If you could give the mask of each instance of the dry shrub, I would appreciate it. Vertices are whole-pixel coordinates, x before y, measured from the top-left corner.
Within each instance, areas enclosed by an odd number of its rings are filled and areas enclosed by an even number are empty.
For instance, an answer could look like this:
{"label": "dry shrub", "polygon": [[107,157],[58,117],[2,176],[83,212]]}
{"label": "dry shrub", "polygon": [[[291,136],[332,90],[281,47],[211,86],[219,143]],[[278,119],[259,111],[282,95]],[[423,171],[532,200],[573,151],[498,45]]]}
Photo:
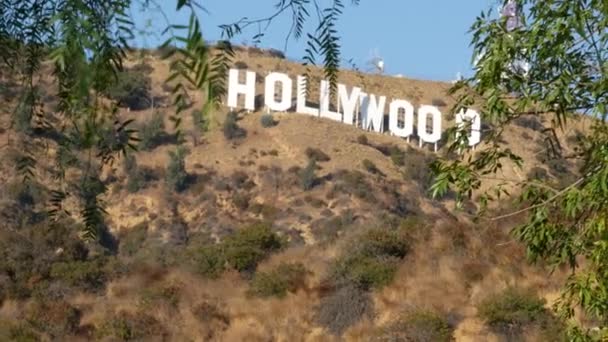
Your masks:
{"label": "dry shrub", "polygon": [[340,287],[328,295],[322,298],[317,309],[317,322],[322,326],[326,328],[332,333],[336,335],[340,335],[348,328],[364,318],[369,317],[373,314],[373,303],[369,293],[352,284],[348,284]]}
{"label": "dry shrub", "polygon": [[399,320],[380,330],[377,334],[378,341],[397,341],[420,342],[449,342],[454,340],[452,335],[453,329],[445,318],[435,312],[429,311],[422,310],[409,313]]}
{"label": "dry shrub", "polygon": [[326,153],[321,150],[317,148],[314,148],[308,147],[305,151],[306,156],[311,160],[313,160],[317,162],[326,162],[331,160],[331,159]]}
{"label": "dry shrub", "polygon": [[157,319],[150,315],[143,313],[129,313],[122,311],[117,314],[109,318],[98,326],[95,332],[96,339],[101,339],[108,338],[112,340],[121,340],[125,341],[132,340],[146,340],[152,338],[167,338],[167,331]]}
{"label": "dry shrub", "polygon": [[30,324],[38,330],[46,333],[55,338],[59,338],[74,334],[79,327],[81,314],[80,311],[64,301],[40,300],[34,302],[27,308],[26,319]]}
{"label": "dry shrub", "polygon": [[230,317],[223,307],[223,305],[218,301],[206,300],[192,308],[192,313],[197,320],[204,325],[206,333],[204,337],[208,340],[211,340],[216,337],[217,333],[225,331],[230,326],[231,322]]}
{"label": "dry shrub", "polygon": [[377,201],[372,188],[367,179],[366,175],[359,171],[355,170],[351,171],[347,170],[339,170],[335,176],[336,182],[334,191],[353,195],[369,203],[374,203]]}

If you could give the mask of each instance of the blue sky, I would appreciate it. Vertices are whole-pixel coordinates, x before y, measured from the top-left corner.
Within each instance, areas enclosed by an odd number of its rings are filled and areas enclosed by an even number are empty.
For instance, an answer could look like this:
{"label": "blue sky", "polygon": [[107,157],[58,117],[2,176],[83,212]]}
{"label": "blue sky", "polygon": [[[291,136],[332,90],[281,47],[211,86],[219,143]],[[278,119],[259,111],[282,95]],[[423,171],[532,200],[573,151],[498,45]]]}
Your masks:
{"label": "blue sky", "polygon": [[[401,74],[407,77],[432,80],[453,80],[458,72],[469,76],[471,55],[469,28],[479,14],[491,7],[496,8],[496,0],[361,0],[360,6],[347,6],[337,28],[341,34],[342,56],[345,60],[351,59],[364,70],[370,67],[365,63],[377,53],[384,59],[386,74]],[[245,16],[251,19],[265,17],[273,13],[276,0],[203,0],[203,4],[208,12],[198,11],[203,24],[203,32],[207,40],[219,40],[221,31],[218,25],[234,22]],[[159,36],[168,22],[158,10],[140,11],[140,6],[135,5],[131,8],[137,28],[155,33],[151,35],[139,35],[134,45],[153,47],[168,38]],[[291,16],[287,13],[273,21],[259,46],[284,50],[285,38],[291,24]],[[176,0],[157,0],[172,24],[187,24],[189,12],[182,10],[179,14],[175,10]],[[286,52],[289,58],[300,59],[304,56],[305,40],[291,40]],[[257,31],[256,26],[233,39],[233,43],[251,42]],[[314,18],[308,28],[314,29]]]}

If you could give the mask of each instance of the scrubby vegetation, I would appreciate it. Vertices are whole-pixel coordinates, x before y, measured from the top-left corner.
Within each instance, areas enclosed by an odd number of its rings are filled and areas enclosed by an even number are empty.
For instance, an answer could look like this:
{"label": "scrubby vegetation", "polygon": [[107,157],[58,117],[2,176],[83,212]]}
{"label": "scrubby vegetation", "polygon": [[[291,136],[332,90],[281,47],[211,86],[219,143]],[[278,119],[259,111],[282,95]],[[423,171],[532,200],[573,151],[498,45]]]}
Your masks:
{"label": "scrubby vegetation", "polygon": [[395,274],[399,260],[403,259],[406,256],[409,249],[406,232],[399,230],[391,230],[376,228],[364,232],[357,236],[345,249],[343,254],[336,261],[332,269],[331,274],[332,281],[337,284],[351,283],[363,289],[380,288],[389,284],[392,280]]}
{"label": "scrubby vegetation", "polygon": [[273,115],[269,114],[263,114],[260,118],[260,122],[262,126],[262,127],[267,128],[273,127],[277,125],[277,123],[274,118]]}
{"label": "scrubby vegetation", "polygon": [[316,162],[326,162],[330,160],[330,157],[325,153],[321,150],[317,148],[314,148],[308,147],[305,151],[306,156],[310,159],[308,160],[313,160]]}
{"label": "scrubby vegetation", "polygon": [[380,341],[400,341],[423,342],[449,342],[454,341],[453,335],[453,329],[444,317],[432,311],[419,310],[411,312],[405,315],[397,321],[379,330],[377,334]]}
{"label": "scrubby vegetation", "polygon": [[229,112],[226,116],[223,126],[223,132],[226,139],[231,140],[235,139],[242,138],[246,135],[246,131],[238,125],[237,120],[238,116],[236,112]]}
{"label": "scrubby vegetation", "polygon": [[305,286],[305,278],[307,271],[303,264],[299,263],[290,264],[282,263],[268,272],[258,272],[257,271],[251,282],[248,294],[259,297],[268,297],[275,296],[280,298],[285,296],[289,292],[295,292],[300,288]]}
{"label": "scrubby vegetation", "polygon": [[148,108],[151,104],[151,80],[144,70],[138,69],[126,70],[118,73],[118,79],[114,86],[108,89],[107,92],[108,97],[117,101],[119,105],[129,108],[133,110],[138,110]]}
{"label": "scrubby vegetation", "polygon": [[189,151],[185,148],[180,146],[174,151],[170,151],[169,154],[170,159],[167,167],[166,178],[165,180],[167,185],[171,190],[175,191],[180,192],[186,189],[188,182],[189,177],[186,171],[185,166],[185,158]]}
{"label": "scrubby vegetation", "polygon": [[254,272],[258,263],[270,255],[270,254],[279,250],[284,246],[285,241],[270,229],[269,225],[262,223],[257,223],[241,229],[218,244],[213,244],[205,246],[196,251],[194,257],[196,263],[195,267],[200,274],[213,278],[222,273],[226,266],[234,269],[240,272]]}
{"label": "scrubby vegetation", "polygon": [[139,145],[141,149],[146,150],[151,150],[158,146],[162,144],[166,138],[164,119],[162,112],[158,111],[155,111],[151,119],[141,124],[139,128],[139,138],[140,140]]}
{"label": "scrubby vegetation", "polygon": [[478,306],[478,314],[490,328],[498,333],[509,336],[520,336],[526,329],[535,328],[541,330],[541,335],[548,337],[555,341],[561,340],[565,340],[564,327],[545,307],[546,302],[531,291],[519,288],[510,287],[501,292],[487,298]]}
{"label": "scrubby vegetation", "polygon": [[315,159],[310,159],[306,167],[300,171],[299,176],[302,189],[306,191],[311,189],[315,186],[316,182],[316,176],[315,174],[317,166]]}

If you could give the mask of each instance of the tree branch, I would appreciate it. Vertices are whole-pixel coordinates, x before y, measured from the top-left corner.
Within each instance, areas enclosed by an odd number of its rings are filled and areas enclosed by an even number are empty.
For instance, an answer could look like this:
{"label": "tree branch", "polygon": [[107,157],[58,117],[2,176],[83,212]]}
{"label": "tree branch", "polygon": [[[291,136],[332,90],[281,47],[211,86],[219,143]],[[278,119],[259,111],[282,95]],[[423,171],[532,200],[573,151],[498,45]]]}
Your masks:
{"label": "tree branch", "polygon": [[548,204],[561,196],[571,189],[575,187],[584,181],[587,177],[582,177],[575,182],[558,192],[553,196],[546,200],[540,203],[522,209],[511,213],[491,218],[490,221],[495,221],[506,218],[514,216],[525,212],[531,210],[544,206]]}

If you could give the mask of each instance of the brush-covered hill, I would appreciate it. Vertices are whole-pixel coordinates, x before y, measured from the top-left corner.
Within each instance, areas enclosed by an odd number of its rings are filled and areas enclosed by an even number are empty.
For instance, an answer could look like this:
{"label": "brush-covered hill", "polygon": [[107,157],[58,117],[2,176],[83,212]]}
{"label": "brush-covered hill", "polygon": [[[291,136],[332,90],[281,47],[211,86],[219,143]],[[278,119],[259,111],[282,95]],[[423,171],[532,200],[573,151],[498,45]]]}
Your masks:
{"label": "brush-covered hill", "polygon": [[[474,224],[469,215],[475,201],[470,201],[464,211],[454,211],[452,198],[431,199],[427,192],[430,180],[429,162],[447,152],[389,135],[364,131],[360,128],[292,112],[273,113],[271,119],[261,111],[228,115],[228,108],[215,111],[206,121],[199,120],[203,97],[193,91],[181,128],[184,133],[179,150],[170,117],[175,110],[170,104],[170,87],[163,84],[169,73],[169,62],[152,53],[130,57],[129,72],[136,73],[115,96],[132,105],[116,113],[121,120],[133,119],[139,131],[139,150],[105,168],[90,188],[108,188],[103,196],[106,228],[99,243],[84,242],[78,235],[83,222],[76,211],[52,223],[46,213],[57,177],[48,166],[58,158],[68,158],[76,168],[88,157],[77,153],[67,155],[58,143],[68,133],[36,129],[26,132],[45,157],[39,157],[33,183],[24,184],[16,166],[22,157],[11,120],[18,99],[13,96],[18,86],[6,73],[2,74],[1,152],[0,249],[0,339],[6,340],[320,341],[452,341],[558,341],[563,327],[548,309],[556,296],[562,275],[526,263],[524,250],[508,233],[519,218]],[[501,178],[516,182],[529,173],[563,182],[574,176],[576,167],[563,160],[548,160],[542,132],[550,124],[531,117],[518,121],[504,136],[504,143],[526,160],[524,169],[507,166]],[[446,93],[451,84],[367,74],[344,69],[339,81],[349,86],[360,86],[367,92],[441,107],[444,128],[455,124],[449,110],[454,101]],[[270,71],[284,72],[293,77],[306,71],[303,66],[256,48],[239,48],[234,66],[258,73],[257,94],[263,94],[263,77]],[[66,119],[52,113],[57,105],[48,64],[40,81],[41,106],[56,123]],[[567,150],[578,132],[557,132],[563,149]],[[138,94],[137,82],[149,76],[151,96]],[[507,197],[496,210],[508,211],[515,206]],[[321,72],[313,69],[311,84],[319,84]],[[588,123],[580,118],[578,128],[583,131]],[[155,108],[149,108],[148,97],[154,97]]]}

